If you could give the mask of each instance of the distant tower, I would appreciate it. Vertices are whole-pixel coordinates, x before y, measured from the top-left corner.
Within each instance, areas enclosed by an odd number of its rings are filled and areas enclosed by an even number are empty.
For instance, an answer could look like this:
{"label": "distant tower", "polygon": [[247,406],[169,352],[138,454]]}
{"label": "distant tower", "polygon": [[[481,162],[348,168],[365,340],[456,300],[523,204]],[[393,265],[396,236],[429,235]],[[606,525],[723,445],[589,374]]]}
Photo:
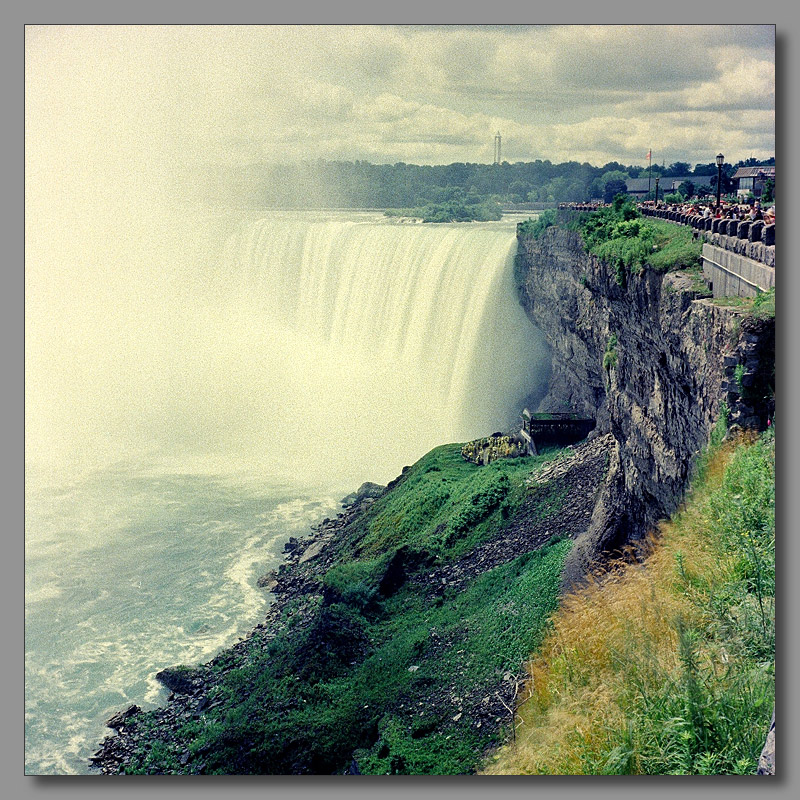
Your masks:
{"label": "distant tower", "polygon": [[498,130],[494,138],[494,164],[500,164],[501,160],[501,135]]}

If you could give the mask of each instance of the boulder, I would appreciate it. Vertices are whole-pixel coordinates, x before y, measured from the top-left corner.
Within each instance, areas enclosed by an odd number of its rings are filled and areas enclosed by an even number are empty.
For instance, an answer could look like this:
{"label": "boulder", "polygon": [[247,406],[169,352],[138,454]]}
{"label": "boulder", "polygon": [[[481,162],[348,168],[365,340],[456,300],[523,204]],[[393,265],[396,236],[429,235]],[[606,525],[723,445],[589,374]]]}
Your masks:
{"label": "boulder", "polygon": [[387,487],[371,482],[365,482],[359,487],[357,491],[349,494],[341,500],[341,504],[345,507],[357,505],[366,499],[376,499],[382,495],[385,491]]}
{"label": "boulder", "polygon": [[194,687],[193,683],[194,671],[186,667],[177,667],[164,669],[156,674],[156,679],[171,691],[180,694],[189,694],[193,691]]}
{"label": "boulder", "polygon": [[141,712],[141,708],[136,704],[130,706],[124,711],[118,713],[113,716],[107,721],[106,726],[115,730],[119,730],[124,727],[131,718]]}

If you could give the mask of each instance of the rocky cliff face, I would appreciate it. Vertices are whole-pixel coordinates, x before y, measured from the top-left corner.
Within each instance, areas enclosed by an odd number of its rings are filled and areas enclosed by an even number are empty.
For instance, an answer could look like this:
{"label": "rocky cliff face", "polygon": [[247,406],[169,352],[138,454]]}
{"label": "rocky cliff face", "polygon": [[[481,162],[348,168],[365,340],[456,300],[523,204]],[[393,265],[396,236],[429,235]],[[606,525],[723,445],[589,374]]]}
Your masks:
{"label": "rocky cliff face", "polygon": [[576,544],[564,578],[568,585],[580,579],[589,564],[599,553],[637,542],[660,518],[668,517],[681,501],[696,455],[706,443],[724,401],[730,409],[730,422],[763,429],[771,412],[770,384],[774,373],[774,320],[755,320],[738,309],[714,304],[698,278],[682,273],[628,275],[625,287],[618,285],[615,269],[585,252],[579,234],[553,227],[546,230],[539,239],[521,238],[516,270],[522,303],[533,322],[543,331],[552,349],[552,375],[548,394],[538,407],[540,411],[575,410],[597,418],[596,434],[611,433],[615,439],[606,486],[596,508],[590,529]]}

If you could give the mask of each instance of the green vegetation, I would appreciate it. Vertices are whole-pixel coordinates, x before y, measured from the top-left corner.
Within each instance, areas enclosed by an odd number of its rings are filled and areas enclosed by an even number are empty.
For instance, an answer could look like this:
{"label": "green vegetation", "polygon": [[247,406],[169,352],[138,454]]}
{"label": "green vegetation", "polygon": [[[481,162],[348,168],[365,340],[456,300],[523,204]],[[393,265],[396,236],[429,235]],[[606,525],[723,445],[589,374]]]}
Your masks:
{"label": "green vegetation", "polygon": [[747,298],[735,296],[714,298],[713,303],[717,305],[742,309],[746,316],[762,319],[774,319],[775,315],[775,287],[765,292],[760,292],[753,298]]}
{"label": "green vegetation", "polygon": [[357,523],[359,555],[375,556],[406,546],[417,552],[426,552],[441,560],[450,560],[460,556],[491,536],[520,504],[527,494],[525,479],[533,468],[551,459],[559,451],[547,451],[534,458],[500,459],[480,467],[465,461],[457,445],[445,445],[431,451],[403,476],[402,491],[390,492],[376,502],[371,512]]}
{"label": "green vegetation", "polygon": [[[624,190],[628,177],[648,177],[648,169],[642,165],[626,165],[613,161],[600,166],[575,161],[555,163],[545,160],[497,164],[455,163],[446,165],[374,164],[364,161],[351,162],[315,160],[310,162],[249,165],[240,168],[212,169],[205,176],[205,183],[217,198],[266,205],[297,207],[371,208],[375,209],[420,208],[429,203],[447,202],[454,190],[487,198],[500,198],[502,202],[579,202],[607,197]],[[676,162],[664,168],[653,167],[651,174],[666,177],[693,174],[688,163]],[[723,165],[723,192],[730,192],[729,176],[740,166],[749,166],[746,162]],[[716,163],[695,165],[694,174],[698,176],[717,175]],[[774,157],[763,163],[774,163]]]}
{"label": "green vegetation", "polygon": [[529,219],[522,222],[517,225],[517,233],[520,238],[527,238],[538,239],[547,228],[556,224],[557,216],[556,210],[548,209],[540,214],[536,219]]}
{"label": "green vegetation", "polygon": [[618,358],[617,349],[618,338],[616,334],[610,334],[603,357],[603,367],[606,372],[608,372],[617,365]]}
{"label": "green vegetation", "polygon": [[[684,269],[678,269],[673,272],[679,273],[687,278],[691,281],[691,290],[705,297],[711,297],[711,291],[705,278],[703,272],[702,267],[698,265]],[[665,284],[667,291],[675,291],[674,287],[670,287],[669,284]]]}
{"label": "green vegetation", "polygon": [[502,216],[502,208],[496,200],[477,197],[458,198],[439,203],[428,203],[419,207],[399,209],[391,209],[384,212],[386,216],[419,218],[424,223],[440,223],[499,220]]}
{"label": "green vegetation", "polygon": [[566,599],[552,620],[553,628],[530,664],[531,682],[527,699],[518,711],[524,722],[513,743],[499,751],[488,772],[509,774],[754,774],[774,703],[775,588],[774,431],[723,443],[724,423],[713,435],[711,447],[701,460],[687,504],[661,532],[644,564],[617,563],[590,587]]}
{"label": "green vegetation", "polygon": [[628,272],[638,274],[645,266],[659,272],[698,268],[702,257],[702,243],[693,239],[691,229],[660,220],[643,219],[634,204],[623,195],[617,195],[612,205],[594,212],[584,214],[578,222],[587,250],[615,268],[616,281],[621,286],[625,287]]}
{"label": "green vegetation", "polygon": [[525,483],[532,470],[558,455],[557,449],[542,456],[497,460],[482,468],[463,459],[457,444],[436,448],[407,470],[366,513],[339,535],[336,561],[323,577],[321,593],[300,596],[286,613],[286,628],[263,646],[254,640],[246,658],[230,670],[230,661],[215,660],[209,668],[220,678],[209,697],[209,707],[175,734],[163,734],[155,723],[155,711],[139,715],[134,722],[150,732],[129,772],[281,773],[298,772],[329,774],[346,770],[354,750],[362,773],[465,773],[475,769],[485,748],[498,743],[499,723],[472,716],[482,697],[493,697],[506,672],[517,675],[530,651],[540,644],[548,617],[556,607],[562,567],[572,540],[552,540],[543,548],[467,578],[458,586],[428,580],[430,572],[451,562],[500,530],[524,500],[543,520],[559,514],[565,496],[547,485],[530,488]]}

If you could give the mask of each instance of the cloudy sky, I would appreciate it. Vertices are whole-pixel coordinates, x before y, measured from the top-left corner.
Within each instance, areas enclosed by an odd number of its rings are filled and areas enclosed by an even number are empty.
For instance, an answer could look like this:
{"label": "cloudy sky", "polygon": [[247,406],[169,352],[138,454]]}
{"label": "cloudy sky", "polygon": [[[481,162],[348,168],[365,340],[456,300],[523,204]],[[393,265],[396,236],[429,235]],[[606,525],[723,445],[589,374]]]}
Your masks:
{"label": "cloudy sky", "polygon": [[29,27],[26,33],[26,140],[29,169],[78,169],[84,178],[102,180],[103,164],[216,161],[236,163],[314,158],[420,163],[491,162],[494,133],[502,132],[504,161],[534,160],[643,163],[650,147],[654,162],[710,162],[721,150],[729,161],[774,155],[775,61],[773,26],[730,26],[378,27],[373,26]]}

